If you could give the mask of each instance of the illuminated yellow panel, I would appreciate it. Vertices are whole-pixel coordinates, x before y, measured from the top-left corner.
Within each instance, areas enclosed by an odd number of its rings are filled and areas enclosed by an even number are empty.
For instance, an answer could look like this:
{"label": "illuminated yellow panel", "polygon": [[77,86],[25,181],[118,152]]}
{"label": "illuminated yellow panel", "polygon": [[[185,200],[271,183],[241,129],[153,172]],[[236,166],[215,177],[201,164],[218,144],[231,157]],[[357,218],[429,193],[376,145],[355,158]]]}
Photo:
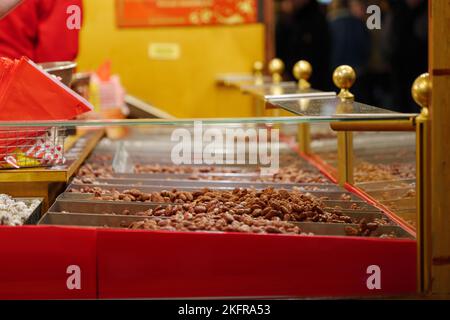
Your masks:
{"label": "illuminated yellow panel", "polygon": [[108,0],[84,1],[84,23],[81,38],[81,49],[79,59],[79,70],[83,71],[96,69],[105,59],[111,59],[113,63],[113,71],[121,75],[122,81],[128,92],[178,117],[206,117],[249,116],[253,114],[251,99],[234,90],[216,87],[215,78],[217,74],[231,72],[250,72],[253,62],[264,58],[264,26],[260,24],[232,26],[166,28],[142,28],[122,29],[116,28],[114,1]]}

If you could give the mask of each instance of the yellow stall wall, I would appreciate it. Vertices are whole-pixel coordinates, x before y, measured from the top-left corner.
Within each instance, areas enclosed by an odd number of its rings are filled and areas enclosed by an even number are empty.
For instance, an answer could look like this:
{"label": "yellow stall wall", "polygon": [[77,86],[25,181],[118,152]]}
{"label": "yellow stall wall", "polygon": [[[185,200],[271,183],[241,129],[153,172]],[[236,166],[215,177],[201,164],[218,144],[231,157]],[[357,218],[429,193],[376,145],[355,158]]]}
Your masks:
{"label": "yellow stall wall", "polygon": [[[113,66],[113,72],[119,74],[128,93],[144,100],[178,117],[202,117],[249,116],[253,113],[251,99],[234,90],[216,87],[215,80],[217,74],[231,72],[249,72],[254,61],[264,59],[264,25],[258,24],[237,26],[144,28],[122,29],[116,27],[115,0],[84,0],[84,18],[78,63],[80,72],[94,70],[106,59],[111,59]],[[156,45],[156,51],[170,50],[160,57],[149,54],[151,44]],[[158,44],[169,44],[169,50],[164,46],[158,48]],[[163,60],[166,55],[172,55],[172,60]],[[179,49],[178,57],[173,48]]]}

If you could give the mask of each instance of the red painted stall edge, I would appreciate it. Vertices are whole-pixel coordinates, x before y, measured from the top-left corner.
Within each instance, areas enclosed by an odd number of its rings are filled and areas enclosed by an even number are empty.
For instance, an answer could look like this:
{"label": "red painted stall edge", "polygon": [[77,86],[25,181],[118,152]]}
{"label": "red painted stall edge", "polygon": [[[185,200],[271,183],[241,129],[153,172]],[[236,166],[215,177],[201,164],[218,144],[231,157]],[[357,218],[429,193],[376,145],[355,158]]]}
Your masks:
{"label": "red painted stall edge", "polygon": [[414,294],[416,289],[416,242],[411,240],[340,237],[268,235],[226,233],[220,234],[117,230],[100,229],[98,233],[97,245],[98,255],[98,292],[100,298],[165,298],[188,297],[341,297],[364,296],[388,296]]}
{"label": "red painted stall edge", "polygon": [[92,229],[57,227],[41,227],[32,226],[28,227],[0,227],[0,291],[0,299],[93,299],[97,298],[96,229]]}

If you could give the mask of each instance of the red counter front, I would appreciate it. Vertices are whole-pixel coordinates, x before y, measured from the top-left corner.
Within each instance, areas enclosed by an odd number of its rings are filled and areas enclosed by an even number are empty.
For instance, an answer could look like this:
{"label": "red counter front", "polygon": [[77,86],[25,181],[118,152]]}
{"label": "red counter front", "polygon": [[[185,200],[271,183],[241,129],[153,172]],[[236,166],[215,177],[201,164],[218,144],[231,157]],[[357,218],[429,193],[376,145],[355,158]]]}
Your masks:
{"label": "red counter front", "polygon": [[55,227],[0,227],[0,299],[93,299],[97,297],[96,234],[96,229],[86,229]]}
{"label": "red counter front", "polygon": [[[269,235],[232,234],[182,233],[98,230],[98,289],[100,298],[223,297],[279,297],[287,296],[320,297],[335,297],[409,294],[415,292],[416,270],[416,246],[414,241],[374,239]],[[379,289],[372,286],[378,280]],[[374,268],[380,268],[374,276]]]}
{"label": "red counter front", "polygon": [[370,239],[339,237],[232,234],[184,233],[51,227],[30,227],[2,228],[0,230],[0,258],[0,299],[62,299],[137,298],[211,297],[336,297],[414,294],[416,285],[416,246],[413,240]]}
{"label": "red counter front", "polygon": [[107,298],[165,298],[188,297],[340,297],[414,294],[416,285],[416,246],[414,241],[402,240],[239,234],[178,233],[53,227],[31,227],[5,228],[0,229],[0,299],[84,299]]}

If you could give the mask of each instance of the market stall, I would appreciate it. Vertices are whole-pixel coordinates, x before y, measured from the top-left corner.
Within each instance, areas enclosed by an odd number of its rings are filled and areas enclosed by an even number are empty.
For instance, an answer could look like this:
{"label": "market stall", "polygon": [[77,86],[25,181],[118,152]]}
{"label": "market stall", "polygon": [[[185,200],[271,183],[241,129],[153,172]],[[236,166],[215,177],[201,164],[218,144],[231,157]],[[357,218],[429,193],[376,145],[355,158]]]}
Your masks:
{"label": "market stall", "polygon": [[[299,124],[407,119],[412,116],[388,112],[371,106],[362,107],[355,102],[345,101],[355,108],[342,114],[332,103],[342,101],[331,93],[324,102],[310,97],[297,99],[315,103],[323,106],[324,112],[278,117],[215,119],[151,119],[74,122],[41,122],[34,125],[62,127],[68,126],[129,127],[129,135],[119,140],[102,139],[74,177],[39,222],[39,226],[32,229],[37,236],[49,227],[64,231],[65,235],[81,232],[93,241],[83,247],[70,265],[97,271],[87,279],[95,281],[99,298],[192,297],[335,297],[414,294],[416,290],[416,247],[414,230],[375,201],[371,201],[347,184],[340,186],[333,174],[313,158],[299,151],[297,141]],[[77,289],[46,294],[67,297],[93,293]],[[62,289],[72,274],[69,269],[67,274],[61,273]],[[216,136],[213,144],[204,142],[205,135]],[[89,262],[89,254],[96,259]]]}
{"label": "market stall", "polygon": [[[422,297],[428,294],[448,294],[448,200],[445,193],[448,176],[446,142],[445,106],[447,102],[448,56],[432,50],[431,73],[420,75],[412,86],[412,96],[421,109],[421,113],[402,113],[358,102],[351,89],[357,77],[351,66],[339,66],[331,76],[338,91],[318,91],[308,81],[315,67],[301,59],[292,71],[298,82],[283,82],[284,63],[279,59],[254,63],[253,74],[242,73],[230,74],[208,68],[203,84],[213,91],[215,97],[231,95],[242,102],[244,117],[211,118],[209,112],[198,118],[177,118],[130,95],[124,101],[133,108],[133,119],[68,120],[79,114],[79,97],[69,93],[75,102],[70,116],[1,119],[0,192],[10,196],[1,195],[0,256],[7,257],[7,263],[0,264],[0,298],[13,299],[248,298],[311,298]],[[441,34],[446,5],[434,1],[431,36],[436,40]],[[199,112],[212,100],[209,94],[202,97]],[[153,65],[160,65],[162,59],[150,49]],[[66,138],[66,133],[74,128],[78,134]],[[177,110],[178,94],[169,111]],[[122,25],[128,24],[125,14],[119,18]],[[222,114],[241,107],[234,104]],[[2,60],[5,70],[10,67],[9,61]],[[136,81],[136,88],[143,89],[143,82]],[[227,99],[220,99],[220,105],[230,104]],[[431,99],[432,85],[435,96]]]}

